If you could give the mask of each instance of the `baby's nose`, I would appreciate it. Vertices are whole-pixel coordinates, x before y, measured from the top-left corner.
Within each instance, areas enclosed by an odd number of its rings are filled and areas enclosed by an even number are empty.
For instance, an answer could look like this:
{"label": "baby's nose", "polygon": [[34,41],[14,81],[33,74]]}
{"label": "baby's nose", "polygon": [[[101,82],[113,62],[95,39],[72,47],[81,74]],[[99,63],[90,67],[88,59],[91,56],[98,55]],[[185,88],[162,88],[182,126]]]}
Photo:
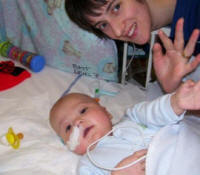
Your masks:
{"label": "baby's nose", "polygon": [[76,121],[75,119],[74,126],[75,126],[79,127],[83,122],[83,120],[81,119],[77,119]]}

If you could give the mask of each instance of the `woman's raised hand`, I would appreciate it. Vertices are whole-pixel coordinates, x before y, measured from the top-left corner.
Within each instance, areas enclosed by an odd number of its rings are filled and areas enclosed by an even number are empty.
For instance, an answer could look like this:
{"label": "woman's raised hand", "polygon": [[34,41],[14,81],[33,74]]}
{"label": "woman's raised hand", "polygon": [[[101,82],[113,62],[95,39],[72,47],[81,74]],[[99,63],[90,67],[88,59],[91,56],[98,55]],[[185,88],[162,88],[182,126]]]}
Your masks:
{"label": "woman's raised hand", "polygon": [[153,49],[153,62],[156,75],[163,88],[166,92],[172,92],[179,86],[181,82],[183,77],[196,69],[200,62],[200,54],[198,54],[191,62],[190,58],[192,55],[194,51],[196,43],[198,39],[200,33],[198,29],[195,29],[191,35],[187,44],[184,47],[184,37],[183,30],[184,20],[185,19],[181,18],[177,21],[176,27],[174,43],[163,31],[159,30],[158,34],[166,51],[165,53],[162,52],[162,48],[160,44],[159,43],[155,43]]}

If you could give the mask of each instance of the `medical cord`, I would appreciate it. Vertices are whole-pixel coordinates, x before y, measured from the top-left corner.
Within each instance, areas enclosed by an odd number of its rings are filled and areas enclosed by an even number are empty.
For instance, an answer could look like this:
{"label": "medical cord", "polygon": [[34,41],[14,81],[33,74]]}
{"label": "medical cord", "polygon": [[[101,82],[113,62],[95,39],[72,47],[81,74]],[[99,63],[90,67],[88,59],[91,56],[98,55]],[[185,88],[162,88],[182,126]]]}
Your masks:
{"label": "medical cord", "polygon": [[121,76],[123,77],[123,75],[128,75],[127,74],[127,71],[135,56],[135,52],[134,54],[135,50],[135,45],[133,43],[133,53],[127,65],[126,66],[125,70],[123,70],[125,71],[121,73],[124,74]]}
{"label": "medical cord", "polygon": [[61,97],[62,97],[69,93],[71,89],[82,76],[82,74],[78,74],[76,77],[68,87],[64,92]]}
{"label": "medical cord", "polygon": [[133,53],[130,60],[127,65],[126,68],[126,73],[130,65],[133,60],[135,55],[134,50],[135,52],[135,45],[133,43]]}
{"label": "medical cord", "polygon": [[[118,127],[114,128],[105,135],[102,137],[98,139],[91,144],[87,147],[87,155],[90,161],[97,167],[105,170],[112,171],[116,171],[124,169],[136,164],[137,163],[145,159],[146,157],[146,155],[145,155],[130,163],[126,165],[116,168],[108,167],[104,167],[97,162],[93,159],[90,153],[90,148],[101,140],[108,136],[109,135],[115,130],[121,128],[129,128],[127,127]],[[139,128],[138,128],[143,139],[143,143],[145,147],[146,145],[144,141],[144,137],[143,134]]]}

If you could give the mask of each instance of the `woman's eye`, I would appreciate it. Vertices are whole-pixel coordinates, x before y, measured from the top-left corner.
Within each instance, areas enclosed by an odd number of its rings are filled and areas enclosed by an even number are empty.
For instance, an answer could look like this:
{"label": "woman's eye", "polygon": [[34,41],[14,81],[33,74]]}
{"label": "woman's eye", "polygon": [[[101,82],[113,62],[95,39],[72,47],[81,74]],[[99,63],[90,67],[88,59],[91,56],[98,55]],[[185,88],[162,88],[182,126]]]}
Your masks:
{"label": "woman's eye", "polygon": [[79,112],[82,114],[84,114],[88,108],[84,108]]}
{"label": "woman's eye", "polygon": [[66,130],[67,133],[71,128],[71,125],[67,125]]}
{"label": "woman's eye", "polygon": [[105,30],[105,29],[107,25],[106,23],[103,23],[99,25],[99,29],[101,30]]}
{"label": "woman's eye", "polygon": [[120,4],[116,4],[113,9],[114,12],[117,12],[120,8]]}

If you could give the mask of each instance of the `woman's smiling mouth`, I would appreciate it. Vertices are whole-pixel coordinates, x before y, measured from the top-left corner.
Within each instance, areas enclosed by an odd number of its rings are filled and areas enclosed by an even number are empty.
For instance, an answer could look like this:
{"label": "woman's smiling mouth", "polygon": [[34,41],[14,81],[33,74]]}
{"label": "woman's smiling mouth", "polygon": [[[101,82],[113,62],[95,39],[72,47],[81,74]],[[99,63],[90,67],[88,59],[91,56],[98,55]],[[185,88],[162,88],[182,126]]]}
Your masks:
{"label": "woman's smiling mouth", "polygon": [[136,26],[136,24],[134,23],[128,33],[128,37],[131,37],[134,33]]}

